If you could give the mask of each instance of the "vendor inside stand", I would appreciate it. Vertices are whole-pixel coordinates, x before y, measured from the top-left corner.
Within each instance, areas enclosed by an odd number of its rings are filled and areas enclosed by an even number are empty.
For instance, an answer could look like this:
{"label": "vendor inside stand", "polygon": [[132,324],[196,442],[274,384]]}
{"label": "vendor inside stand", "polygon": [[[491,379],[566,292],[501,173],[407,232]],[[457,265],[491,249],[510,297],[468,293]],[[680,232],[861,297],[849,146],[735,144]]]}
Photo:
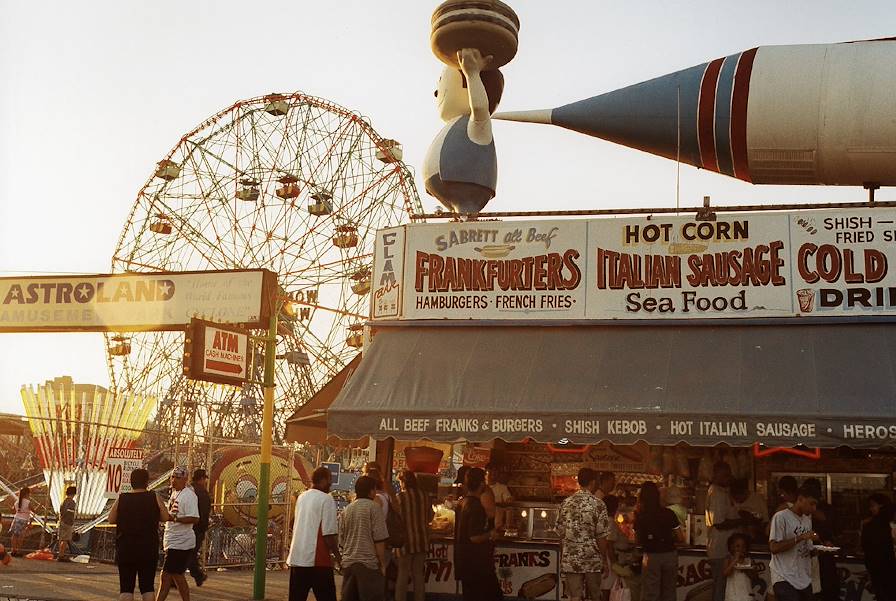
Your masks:
{"label": "vendor inside stand", "polygon": [[[495,534],[498,545],[519,544],[559,555],[559,543],[556,527],[559,503],[574,490],[575,473],[584,466],[601,472],[600,485],[619,507],[613,517],[616,535],[614,573],[623,578],[635,600],[639,586],[640,557],[632,527],[635,501],[643,482],[655,482],[663,492],[663,501],[679,518],[687,537],[681,552],[680,585],[687,589],[710,586],[706,555],[705,500],[713,465],[722,462],[729,466],[734,476],[731,486],[732,507],[744,523],[736,530],[747,535],[755,561],[768,565],[768,520],[779,504],[778,483],[783,479],[785,489],[791,477],[799,484],[816,481],[829,523],[825,542],[841,549],[821,562],[835,566],[837,562],[850,562],[855,568],[839,568],[847,577],[833,587],[859,586],[861,562],[854,557],[860,552],[858,534],[864,516],[864,499],[873,492],[888,491],[895,456],[892,452],[863,453],[850,462],[848,450],[823,451],[819,460],[783,455],[756,459],[752,449],[694,447],[683,444],[664,448],[640,443],[629,445],[600,444],[588,446],[493,442],[489,443],[460,443],[446,453],[461,463],[443,466],[441,484],[432,494],[435,512],[430,531],[436,544],[450,544],[454,526],[454,503],[463,493],[462,486],[444,486],[452,480],[446,475],[455,470],[461,478],[470,467],[488,467],[488,493],[493,499]],[[522,582],[513,574],[523,572],[521,562],[530,561],[498,550],[496,559],[501,586],[516,595]],[[436,578],[436,557],[429,557],[428,578]],[[868,458],[880,469],[879,475],[855,471],[868,469]],[[756,589],[767,590],[769,584],[757,575]],[[554,585],[563,590],[558,571]],[[548,578],[538,582],[547,587]],[[836,499],[836,507],[827,500]]]}

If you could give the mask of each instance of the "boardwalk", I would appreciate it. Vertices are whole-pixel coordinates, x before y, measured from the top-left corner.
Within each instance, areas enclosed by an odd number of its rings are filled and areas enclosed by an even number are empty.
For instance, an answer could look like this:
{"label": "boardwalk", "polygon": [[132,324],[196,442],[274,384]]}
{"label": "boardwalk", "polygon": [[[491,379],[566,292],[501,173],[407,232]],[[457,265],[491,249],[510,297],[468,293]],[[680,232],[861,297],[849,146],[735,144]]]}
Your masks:
{"label": "boardwalk", "polygon": [[[47,601],[107,601],[118,597],[118,578],[115,566],[103,564],[79,564],[15,559],[8,567],[0,566],[0,601],[16,600]],[[240,571],[212,572],[204,587],[195,588],[191,579],[191,599],[198,601],[246,601],[252,598],[252,573],[249,569]],[[266,598],[273,601],[285,601],[287,597],[288,581],[288,572],[276,571],[267,573]],[[175,591],[168,598],[173,601],[178,601],[179,597]]]}

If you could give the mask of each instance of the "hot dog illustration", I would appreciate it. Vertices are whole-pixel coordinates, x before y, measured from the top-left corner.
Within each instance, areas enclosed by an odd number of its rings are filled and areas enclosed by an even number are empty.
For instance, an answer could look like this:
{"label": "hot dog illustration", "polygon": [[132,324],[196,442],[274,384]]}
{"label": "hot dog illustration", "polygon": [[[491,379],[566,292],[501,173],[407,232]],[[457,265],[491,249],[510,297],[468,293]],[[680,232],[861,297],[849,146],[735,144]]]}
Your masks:
{"label": "hot dog illustration", "polygon": [[517,596],[529,600],[534,600],[552,591],[557,585],[557,578],[556,574],[547,573],[523,583],[520,588]]}

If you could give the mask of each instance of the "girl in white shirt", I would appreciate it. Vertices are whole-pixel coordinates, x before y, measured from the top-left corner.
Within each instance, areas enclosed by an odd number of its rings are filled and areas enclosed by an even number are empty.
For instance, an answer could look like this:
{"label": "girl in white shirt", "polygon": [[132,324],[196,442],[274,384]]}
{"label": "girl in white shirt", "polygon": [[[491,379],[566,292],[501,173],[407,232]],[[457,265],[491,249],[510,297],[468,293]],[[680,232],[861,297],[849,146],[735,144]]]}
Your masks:
{"label": "girl in white shirt", "polygon": [[752,601],[752,587],[751,574],[756,570],[749,555],[749,539],[745,534],[736,533],[731,535],[728,541],[729,556],[724,572],[727,579],[725,601]]}

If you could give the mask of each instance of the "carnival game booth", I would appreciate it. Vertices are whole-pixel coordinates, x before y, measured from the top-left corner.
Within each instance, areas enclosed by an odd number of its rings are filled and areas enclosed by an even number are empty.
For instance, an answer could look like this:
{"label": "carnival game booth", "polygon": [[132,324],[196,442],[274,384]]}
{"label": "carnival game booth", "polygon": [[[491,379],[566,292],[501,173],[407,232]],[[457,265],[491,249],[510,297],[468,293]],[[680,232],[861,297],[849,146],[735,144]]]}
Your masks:
{"label": "carnival game booth", "polygon": [[[854,556],[865,496],[879,490],[891,492],[895,456],[882,448],[894,439],[892,391],[896,389],[896,325],[885,323],[789,324],[781,325],[726,323],[599,325],[534,323],[518,325],[451,322],[429,323],[380,323],[360,365],[328,411],[329,433],[352,440],[370,432],[381,441],[379,456],[385,459],[395,440],[459,443],[486,450],[508,470],[515,504],[496,557],[499,577],[508,597],[562,599],[557,536],[553,528],[559,501],[575,490],[574,475],[582,465],[617,473],[617,494],[634,493],[646,479],[681,489],[689,515],[689,548],[681,553],[680,598],[699,599],[709,592],[703,521],[704,500],[713,462],[726,461],[772,511],[777,503],[774,484],[782,474],[819,477],[839,517],[844,549],[841,566],[844,591],[860,592],[865,583],[864,568]],[[450,532],[435,532],[427,573],[429,592],[455,593],[451,570]],[[766,567],[769,555],[759,550],[754,557]],[[764,593],[766,582],[756,582],[756,593]]]}

